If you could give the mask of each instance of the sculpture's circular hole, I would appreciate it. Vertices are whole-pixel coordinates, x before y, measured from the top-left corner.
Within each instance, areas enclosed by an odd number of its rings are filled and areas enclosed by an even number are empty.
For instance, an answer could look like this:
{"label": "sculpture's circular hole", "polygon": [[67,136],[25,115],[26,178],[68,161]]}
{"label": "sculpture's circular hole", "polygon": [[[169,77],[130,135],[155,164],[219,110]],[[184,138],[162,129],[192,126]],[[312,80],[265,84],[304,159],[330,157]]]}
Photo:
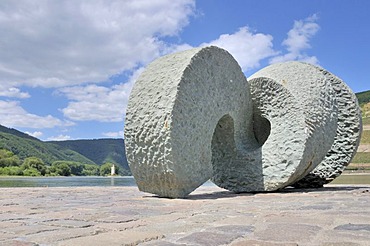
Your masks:
{"label": "sculpture's circular hole", "polygon": [[235,146],[234,137],[234,122],[231,116],[227,114],[222,117],[218,122],[215,128],[212,140],[212,145],[213,155],[217,154],[221,154],[223,157],[228,156],[231,154],[232,150],[234,150]]}
{"label": "sculpture's circular hole", "polygon": [[260,112],[255,112],[253,116],[253,128],[256,140],[261,147],[267,140],[270,134],[271,130],[271,125],[270,121],[263,116],[262,115]]}
{"label": "sculpture's circular hole", "polygon": [[212,163],[214,174],[215,174],[213,178],[221,183],[223,183],[225,179],[230,171],[230,165],[234,159],[236,154],[235,142],[234,137],[234,120],[229,114],[225,115],[217,122],[212,139],[211,145],[212,151]]}

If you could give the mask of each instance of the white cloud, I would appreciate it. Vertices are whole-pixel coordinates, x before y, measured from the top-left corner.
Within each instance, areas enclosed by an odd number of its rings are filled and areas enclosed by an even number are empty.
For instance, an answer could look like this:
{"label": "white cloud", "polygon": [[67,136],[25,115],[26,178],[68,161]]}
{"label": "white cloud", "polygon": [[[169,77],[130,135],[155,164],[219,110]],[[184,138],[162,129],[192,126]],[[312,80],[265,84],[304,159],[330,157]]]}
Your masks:
{"label": "white cloud", "polygon": [[57,136],[53,136],[48,138],[47,141],[59,141],[70,140],[71,138],[70,136],[66,135],[59,135]]}
{"label": "white cloud", "polygon": [[303,51],[312,47],[309,42],[312,37],[316,34],[320,27],[316,22],[318,18],[315,14],[303,20],[295,21],[292,29],[288,32],[287,37],[282,43],[286,48],[288,52],[286,54],[272,58],[269,63],[281,62],[293,60],[298,60],[316,64],[318,63],[318,59],[314,56],[309,56]]}
{"label": "white cloud", "polygon": [[124,138],[124,133],[123,131],[120,131],[116,132],[106,132],[102,134],[103,136],[111,138]]}
{"label": "white cloud", "polygon": [[[20,90],[21,86],[59,88],[58,92],[65,96],[69,101],[66,107],[60,109],[68,120],[83,121],[119,122],[124,120],[128,99],[135,80],[144,68],[134,69],[145,65],[161,55],[191,48],[189,44],[169,44],[162,41],[165,36],[176,36],[189,21],[195,10],[195,0],[158,0],[154,1],[142,0],[129,1],[109,0],[95,0],[54,1],[44,0],[35,1],[17,0],[1,0],[0,6],[0,96],[23,99],[30,97],[29,93]],[[200,45],[216,45],[229,51],[236,59],[244,71],[259,67],[262,60],[273,57],[270,62],[299,59],[317,63],[316,57],[307,55],[302,52],[310,47],[309,41],[319,28],[316,22],[316,15],[304,20],[296,21],[283,44],[289,52],[281,56],[273,48],[273,36],[266,34],[253,32],[246,27],[242,27],[234,33],[221,35],[215,40]],[[0,101],[0,123],[11,127],[46,128],[75,125],[70,121],[63,121],[50,115],[40,116],[26,112],[18,101]],[[124,71],[134,71],[132,77],[126,82],[110,86],[96,85],[97,82],[105,81]],[[70,139],[68,135],[61,135],[52,138],[59,140]],[[106,132],[105,136],[118,137],[120,133]]]}
{"label": "white cloud", "polygon": [[[58,119],[50,115],[44,116],[40,116],[26,112],[20,105],[19,101],[6,101],[0,100],[0,124],[5,126],[14,128],[18,127],[37,128],[52,128],[58,126],[62,126],[66,124]],[[70,125],[70,122],[67,124]]]}
{"label": "white cloud", "polygon": [[163,0],[149,1],[145,0],[125,1],[114,0],[104,1],[75,0],[71,1],[54,1],[42,0],[36,1],[16,0],[1,0],[0,5],[0,83],[9,87],[31,86],[58,87],[77,85],[84,82],[99,82],[107,80],[112,76],[126,70],[130,70],[139,65],[145,64],[162,54],[168,47],[161,39],[166,36],[175,36],[188,22],[195,9],[194,0]]}
{"label": "white cloud", "polygon": [[6,86],[0,85],[0,96],[14,98],[28,98],[31,96],[26,92],[24,92],[20,91],[20,89],[13,87],[7,88]]}
{"label": "white cloud", "polygon": [[[112,87],[100,86],[92,84],[84,86],[75,86],[58,89],[59,91],[67,97],[70,101],[66,107],[62,109],[65,117],[75,121],[89,121],[112,122],[119,122],[124,120],[129,96],[135,80],[144,69],[140,67],[132,76],[128,82],[119,84]],[[262,60],[276,55],[279,53],[273,49],[272,36],[260,33],[252,33],[247,27],[243,27],[233,34],[223,34],[217,39],[210,42],[201,44],[200,46],[216,45],[229,51],[239,63],[244,72],[254,68],[258,68]],[[191,48],[193,48],[188,44],[168,46],[164,52],[169,53]],[[294,31],[299,26],[296,22]],[[111,136],[117,136],[115,133]],[[306,42],[305,48],[308,44]],[[305,57],[309,59],[312,57]]]}
{"label": "white cloud", "polygon": [[259,33],[254,33],[250,31],[247,27],[242,27],[236,32],[232,34],[223,34],[217,39],[207,43],[203,43],[202,46],[214,45],[225,49],[231,53],[238,62],[244,72],[249,70],[260,66],[260,61],[264,59],[272,56],[277,54],[277,52],[273,50],[273,42],[272,44],[273,37],[270,35]]}
{"label": "white cloud", "polygon": [[25,133],[36,138],[38,138],[42,136],[43,134],[43,133],[39,131],[31,132],[26,131]]}
{"label": "white cloud", "polygon": [[59,92],[65,95],[70,100],[71,100],[66,108],[62,109],[62,111],[67,118],[77,121],[87,121],[91,120],[103,122],[118,122],[123,120],[125,115],[128,101],[131,90],[137,78],[143,70],[143,67],[134,72],[127,82],[118,84],[111,87],[92,85],[68,87],[59,89]]}

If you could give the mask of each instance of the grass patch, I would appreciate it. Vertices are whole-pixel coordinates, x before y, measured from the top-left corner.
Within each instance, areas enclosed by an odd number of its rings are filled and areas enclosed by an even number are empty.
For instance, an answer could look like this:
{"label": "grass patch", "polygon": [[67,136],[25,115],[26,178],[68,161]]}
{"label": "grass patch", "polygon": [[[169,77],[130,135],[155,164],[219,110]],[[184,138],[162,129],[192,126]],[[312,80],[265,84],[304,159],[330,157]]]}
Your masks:
{"label": "grass patch", "polygon": [[363,125],[370,125],[370,117],[366,117],[368,118],[362,118],[362,121]]}
{"label": "grass patch", "polygon": [[362,133],[360,144],[370,144],[370,130],[364,130]]}
{"label": "grass patch", "polygon": [[370,170],[370,163],[352,163],[346,167],[345,170],[350,171],[357,171],[355,170],[362,171],[366,171]]}
{"label": "grass patch", "polygon": [[353,159],[351,163],[370,163],[370,152],[357,152]]}

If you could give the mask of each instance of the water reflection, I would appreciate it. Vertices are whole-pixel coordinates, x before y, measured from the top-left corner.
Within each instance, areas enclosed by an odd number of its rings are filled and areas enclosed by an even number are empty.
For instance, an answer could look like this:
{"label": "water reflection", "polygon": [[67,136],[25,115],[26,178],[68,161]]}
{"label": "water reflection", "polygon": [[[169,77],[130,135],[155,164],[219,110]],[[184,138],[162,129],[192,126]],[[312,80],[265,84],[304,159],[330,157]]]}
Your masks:
{"label": "water reflection", "polygon": [[135,180],[131,177],[0,177],[0,187],[64,187],[87,186],[136,186]]}
{"label": "water reflection", "polygon": [[[0,177],[0,187],[65,187],[88,186],[137,186],[133,177],[124,176],[104,177]],[[370,173],[365,174],[344,174],[334,180],[331,184],[370,184]],[[207,181],[203,186],[215,186],[211,181]]]}

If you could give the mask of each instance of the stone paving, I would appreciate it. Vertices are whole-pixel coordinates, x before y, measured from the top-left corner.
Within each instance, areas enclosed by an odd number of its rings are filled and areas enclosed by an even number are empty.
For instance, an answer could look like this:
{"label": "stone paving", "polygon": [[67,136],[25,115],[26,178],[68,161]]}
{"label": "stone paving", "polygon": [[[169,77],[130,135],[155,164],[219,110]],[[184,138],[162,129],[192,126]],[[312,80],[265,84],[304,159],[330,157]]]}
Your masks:
{"label": "stone paving", "polygon": [[303,190],[287,189],[281,192],[250,194],[234,194],[214,186],[202,186],[185,199],[163,199],[138,191],[136,187],[88,187],[66,188],[1,188],[0,201],[0,245],[69,245],[156,245],[165,246],[228,245],[233,246],[256,245],[270,246],[275,245],[370,245],[370,185],[356,186],[328,185],[324,188]]}

